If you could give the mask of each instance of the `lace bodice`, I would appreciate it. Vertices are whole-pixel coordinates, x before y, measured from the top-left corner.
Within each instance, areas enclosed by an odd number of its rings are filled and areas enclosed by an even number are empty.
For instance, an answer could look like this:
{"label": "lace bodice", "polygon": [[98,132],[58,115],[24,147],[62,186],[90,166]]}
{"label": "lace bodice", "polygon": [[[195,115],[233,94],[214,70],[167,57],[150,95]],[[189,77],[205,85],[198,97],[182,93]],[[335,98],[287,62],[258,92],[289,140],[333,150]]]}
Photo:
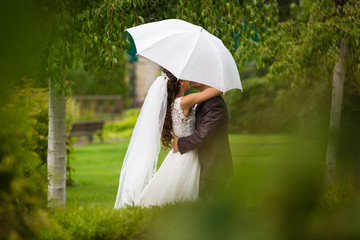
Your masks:
{"label": "lace bodice", "polygon": [[181,108],[180,104],[182,97],[180,97],[175,99],[173,105],[171,115],[172,115],[173,129],[174,134],[179,137],[185,137],[190,135],[193,133],[195,125],[195,110],[193,109],[192,108],[188,117],[185,117]]}

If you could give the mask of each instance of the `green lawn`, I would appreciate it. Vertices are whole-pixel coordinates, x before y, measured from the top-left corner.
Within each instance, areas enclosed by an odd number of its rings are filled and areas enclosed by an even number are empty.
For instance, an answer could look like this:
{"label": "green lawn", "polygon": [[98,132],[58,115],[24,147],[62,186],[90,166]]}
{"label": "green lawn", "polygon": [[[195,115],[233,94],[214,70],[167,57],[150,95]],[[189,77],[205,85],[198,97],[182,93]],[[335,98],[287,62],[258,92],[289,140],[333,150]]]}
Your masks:
{"label": "green lawn", "polygon": [[[248,198],[255,202],[269,191],[276,190],[276,187],[283,177],[283,173],[288,171],[288,167],[297,164],[295,160],[296,156],[288,158],[287,154],[292,145],[289,137],[281,135],[230,135],[230,141],[234,165],[236,187],[228,191],[238,191]],[[126,152],[128,141],[123,142],[109,143],[101,143],[79,146],[74,147],[74,155],[76,160],[72,161],[72,165],[76,170],[72,173],[72,177],[77,181],[77,185],[73,186],[67,188],[67,209],[76,208],[89,205],[102,206],[108,208],[112,208],[114,204],[117,192],[119,178],[122,162]],[[160,154],[159,166],[166,155],[162,150]],[[311,143],[307,143],[307,149],[312,146],[318,146]]]}

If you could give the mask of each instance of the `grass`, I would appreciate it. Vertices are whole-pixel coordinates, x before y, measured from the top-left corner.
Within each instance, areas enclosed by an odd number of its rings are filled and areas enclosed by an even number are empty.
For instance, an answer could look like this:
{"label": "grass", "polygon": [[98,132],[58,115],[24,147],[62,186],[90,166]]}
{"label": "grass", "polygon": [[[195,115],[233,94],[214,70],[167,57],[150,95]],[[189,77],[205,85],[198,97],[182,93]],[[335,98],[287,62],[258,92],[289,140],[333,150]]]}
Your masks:
{"label": "grass", "polygon": [[76,208],[80,206],[91,205],[98,205],[110,207],[114,201],[114,196],[116,196],[116,190],[117,180],[121,168],[121,164],[126,152],[128,142],[119,142],[115,143],[100,143],[75,147],[74,154],[76,160],[71,162],[76,171],[71,174],[77,183],[75,186],[71,186],[67,188],[67,208]]}
{"label": "grass", "polygon": [[[74,147],[74,155],[76,160],[71,163],[76,170],[72,173],[72,177],[77,181],[76,185],[67,188],[67,208],[77,208],[81,206],[87,206],[91,205],[112,208],[114,204],[117,192],[118,184],[122,162],[126,152],[128,141],[112,143],[101,143],[79,146]],[[242,182],[241,187],[253,192],[262,188],[269,188],[272,184],[276,184],[275,180],[282,168],[283,160],[279,159],[279,155],[283,150],[289,144],[287,136],[277,135],[230,135],[230,141],[234,164],[234,170],[238,181]],[[163,150],[160,154],[159,165],[160,165],[166,154]]]}
{"label": "grass", "polygon": [[[67,188],[67,208],[77,208],[80,206],[86,206],[91,205],[95,206],[112,207],[114,206],[116,196],[121,168],[123,159],[124,159],[129,141],[120,141],[122,142],[108,143],[99,143],[77,146],[74,149],[75,160],[70,163],[75,170],[72,174],[72,178],[78,183],[75,185]],[[162,150],[159,155],[159,159],[158,166],[164,160],[166,153]]]}

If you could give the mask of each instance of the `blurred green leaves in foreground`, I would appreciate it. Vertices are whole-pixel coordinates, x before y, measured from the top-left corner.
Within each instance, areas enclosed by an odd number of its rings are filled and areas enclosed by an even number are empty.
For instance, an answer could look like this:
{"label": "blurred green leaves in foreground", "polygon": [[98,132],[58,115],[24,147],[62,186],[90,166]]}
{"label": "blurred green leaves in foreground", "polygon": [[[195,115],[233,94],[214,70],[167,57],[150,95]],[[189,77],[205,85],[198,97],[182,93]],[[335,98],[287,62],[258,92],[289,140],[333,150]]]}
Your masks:
{"label": "blurred green leaves in foreground", "polygon": [[[28,12],[26,4],[22,5],[15,1],[0,1],[0,27],[1,31],[0,46],[0,127],[0,228],[0,239],[35,239],[40,229],[47,225],[47,212],[44,208],[47,202],[46,195],[47,180],[46,175],[46,165],[43,165],[40,157],[33,148],[36,143],[26,141],[36,134],[33,127],[34,119],[29,119],[27,114],[22,109],[33,111],[32,115],[42,114],[31,106],[21,105],[28,96],[20,96],[15,102],[16,96],[13,86],[22,84],[21,80],[25,72],[30,72],[35,75],[41,73],[36,66],[41,65],[41,54],[42,50],[41,39],[44,38],[47,30],[46,26],[52,19],[43,19]],[[31,71],[27,71],[30,67]]]}

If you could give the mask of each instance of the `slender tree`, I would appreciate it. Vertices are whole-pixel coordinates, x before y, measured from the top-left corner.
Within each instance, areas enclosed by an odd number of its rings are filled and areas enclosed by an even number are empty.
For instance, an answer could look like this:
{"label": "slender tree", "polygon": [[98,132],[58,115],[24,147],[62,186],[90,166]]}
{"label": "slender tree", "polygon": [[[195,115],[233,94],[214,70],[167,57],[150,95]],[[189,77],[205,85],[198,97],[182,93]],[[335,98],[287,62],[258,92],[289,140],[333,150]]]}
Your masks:
{"label": "slender tree", "polygon": [[[295,20],[290,20],[279,24],[276,44],[273,53],[274,62],[270,68],[269,78],[272,79],[280,78],[289,83],[290,88],[294,90],[294,94],[298,93],[303,99],[305,90],[314,86],[320,82],[330,85],[332,79],[332,99],[330,107],[330,121],[327,152],[326,157],[325,182],[327,186],[335,181],[336,157],[338,148],[341,116],[344,102],[347,109],[354,104],[350,114],[360,114],[358,110],[359,103],[351,102],[351,99],[358,99],[360,95],[360,46],[359,42],[360,36],[360,7],[358,0],[326,0],[322,1],[302,0],[300,4],[310,7],[309,9],[293,9],[299,11]],[[343,100],[343,90],[346,94],[347,99]],[[306,104],[303,108],[307,108]]]}
{"label": "slender tree", "polygon": [[342,39],[340,44],[339,51],[339,58],[337,62],[334,67],[333,79],[332,90],[332,97],[330,118],[329,131],[329,137],[326,156],[326,163],[325,184],[328,185],[332,184],[334,182],[336,170],[336,157],[338,146],[340,126],[341,114],[342,107],[343,93],[345,73],[345,69],[344,65],[346,49],[346,39]]}
{"label": "slender tree", "polygon": [[[58,205],[61,207],[65,207],[66,199],[66,121],[65,98],[63,91],[60,96],[57,96],[56,91],[55,81],[49,77],[49,113],[48,148],[47,164],[48,170],[48,176],[49,182],[48,191],[49,207],[53,208]],[[56,202],[52,200],[56,198]]]}

